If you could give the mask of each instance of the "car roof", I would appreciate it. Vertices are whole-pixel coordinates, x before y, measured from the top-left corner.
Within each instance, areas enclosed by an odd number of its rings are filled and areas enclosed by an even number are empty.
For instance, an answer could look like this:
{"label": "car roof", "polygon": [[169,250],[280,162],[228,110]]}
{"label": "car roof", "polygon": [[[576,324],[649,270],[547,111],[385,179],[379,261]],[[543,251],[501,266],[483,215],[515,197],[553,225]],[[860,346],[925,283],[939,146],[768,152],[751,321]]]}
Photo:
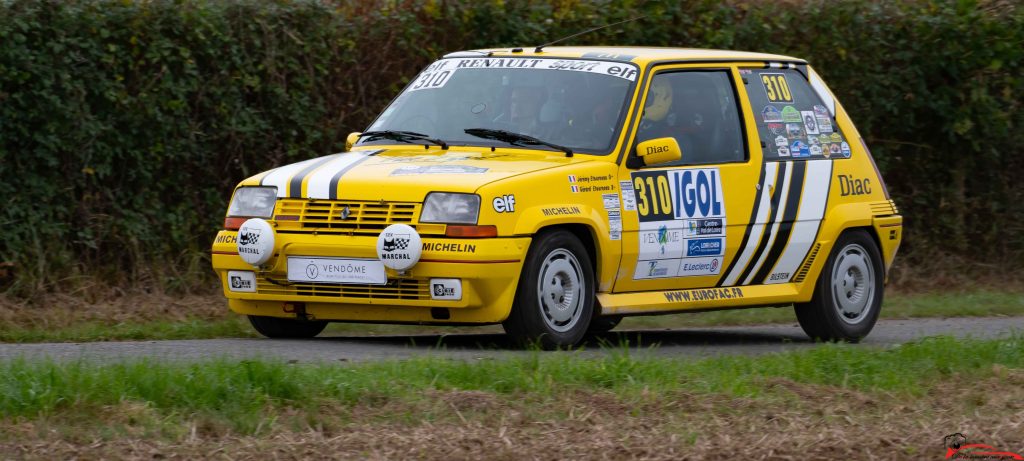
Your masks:
{"label": "car roof", "polygon": [[657,61],[743,61],[766,62],[791,62],[805,64],[804,60],[790,56],[762,53],[740,51],[709,49],[655,47],[573,46],[556,46],[544,47],[541,52],[535,52],[535,46],[517,48],[499,48],[464,51],[449,54],[444,57],[460,57],[513,56],[517,57],[528,56],[532,57],[599,58],[641,64]]}

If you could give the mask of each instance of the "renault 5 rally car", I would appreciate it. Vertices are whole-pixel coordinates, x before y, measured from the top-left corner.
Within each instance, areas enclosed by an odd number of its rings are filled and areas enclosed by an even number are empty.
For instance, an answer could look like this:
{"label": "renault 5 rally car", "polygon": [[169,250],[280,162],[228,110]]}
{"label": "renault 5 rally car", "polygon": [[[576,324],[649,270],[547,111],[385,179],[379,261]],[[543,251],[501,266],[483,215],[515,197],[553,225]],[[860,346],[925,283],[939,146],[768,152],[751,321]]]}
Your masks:
{"label": "renault 5 rally car", "polygon": [[248,316],[256,330],[268,337],[313,337],[330,322],[478,325],[501,323],[510,336],[550,348],[574,345],[589,332],[610,330],[625,316],[793,304],[802,329],[814,339],[856,341],[869,333],[878,318],[886,278],[902,238],[902,221],[860,133],[822,79],[804,60],[780,55],[698,49],[551,47],[543,49],[489,49],[449,54],[426,67],[363,132],[348,136],[348,151],[282,166],[243,180],[234,191],[222,229],[212,246],[212,265],[221,280],[231,311]]}

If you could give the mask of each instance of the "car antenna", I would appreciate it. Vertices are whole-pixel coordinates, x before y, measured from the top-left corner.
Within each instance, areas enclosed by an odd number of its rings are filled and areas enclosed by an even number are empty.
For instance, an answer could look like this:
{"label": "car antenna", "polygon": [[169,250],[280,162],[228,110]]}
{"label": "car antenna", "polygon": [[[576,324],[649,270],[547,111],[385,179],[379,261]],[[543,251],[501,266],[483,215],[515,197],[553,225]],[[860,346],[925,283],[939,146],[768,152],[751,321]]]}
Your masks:
{"label": "car antenna", "polygon": [[533,52],[537,53],[541,52],[543,48],[586,34],[607,28],[634,21],[645,18],[646,15],[624,20],[611,24],[600,26],[590,29],[571,35],[557,39],[548,43],[537,46]]}

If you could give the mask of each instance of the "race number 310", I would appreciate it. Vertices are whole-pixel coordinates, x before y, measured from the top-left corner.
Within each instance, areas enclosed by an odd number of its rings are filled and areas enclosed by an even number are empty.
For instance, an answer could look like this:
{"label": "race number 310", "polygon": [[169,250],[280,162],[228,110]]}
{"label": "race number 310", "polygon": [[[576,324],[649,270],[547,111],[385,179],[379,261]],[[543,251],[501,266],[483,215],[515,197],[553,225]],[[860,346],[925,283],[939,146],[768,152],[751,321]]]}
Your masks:
{"label": "race number 310", "polygon": [[443,87],[447,83],[453,72],[448,70],[440,70],[442,71],[424,72],[419,76],[410,89],[409,91],[425,89],[434,89]]}
{"label": "race number 310", "polygon": [[793,102],[792,95],[788,83],[784,74],[767,73],[761,75],[761,80],[765,90],[768,100],[773,103],[778,102]]}

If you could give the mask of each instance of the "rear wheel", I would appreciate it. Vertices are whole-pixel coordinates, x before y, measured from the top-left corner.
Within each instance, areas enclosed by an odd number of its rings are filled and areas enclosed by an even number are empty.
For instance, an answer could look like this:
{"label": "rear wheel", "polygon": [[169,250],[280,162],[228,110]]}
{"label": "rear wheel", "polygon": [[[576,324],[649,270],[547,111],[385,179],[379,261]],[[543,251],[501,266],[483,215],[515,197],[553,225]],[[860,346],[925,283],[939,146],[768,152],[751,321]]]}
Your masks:
{"label": "rear wheel", "polygon": [[262,316],[249,315],[248,318],[255,330],[264,336],[270,338],[311,338],[316,336],[324,330],[328,322],[324,321],[302,321],[294,319]]}
{"label": "rear wheel", "polygon": [[816,284],[814,295],[809,303],[798,303],[794,305],[798,321],[805,332],[813,339],[828,341],[858,341],[870,332],[878,318],[883,298],[884,286],[884,269],[880,253],[873,239],[863,229],[845,232],[837,241]]}
{"label": "rear wheel", "polygon": [[589,255],[577,237],[568,231],[557,230],[538,234],[529,251],[520,278],[513,306],[508,318],[503,324],[505,330],[518,344],[537,344],[546,350],[572,346],[582,339],[590,325],[594,304],[594,275]]}

